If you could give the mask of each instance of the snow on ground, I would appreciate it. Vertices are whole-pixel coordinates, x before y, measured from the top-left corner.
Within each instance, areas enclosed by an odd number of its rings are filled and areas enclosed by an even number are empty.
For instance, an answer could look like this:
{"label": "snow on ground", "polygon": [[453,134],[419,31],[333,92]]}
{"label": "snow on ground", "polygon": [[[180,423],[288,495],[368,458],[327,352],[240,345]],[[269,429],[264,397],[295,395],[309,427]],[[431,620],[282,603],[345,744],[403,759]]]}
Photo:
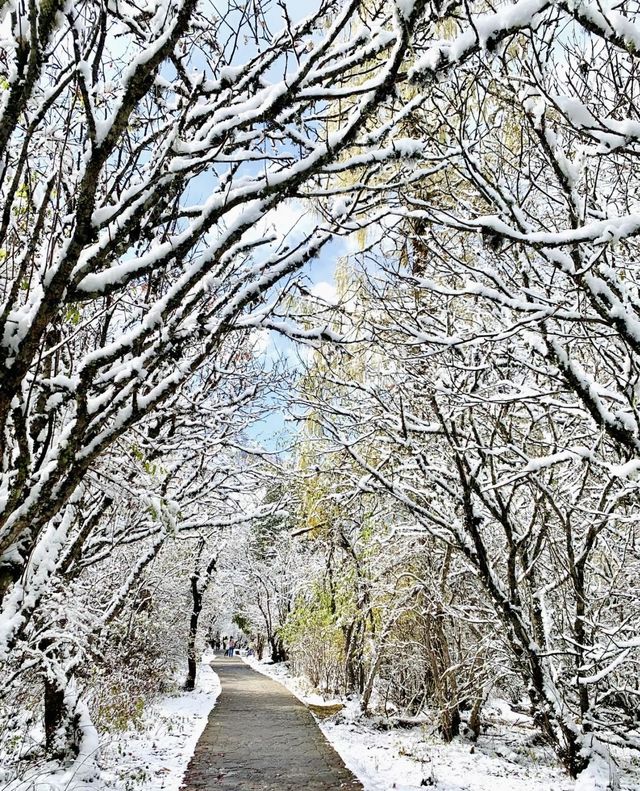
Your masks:
{"label": "snow on ground", "polygon": [[145,715],[143,728],[128,731],[115,738],[103,750],[99,761],[105,791],[178,791],[188,764],[206,724],[210,712],[221,690],[219,679],[210,664],[214,657],[213,653],[205,652],[198,670],[196,690],[163,697],[151,706]]}
{"label": "snow on ground", "polygon": [[[379,718],[369,719],[360,717],[358,700],[349,701],[340,714],[318,721],[319,727],[347,765],[361,781],[366,791],[411,791],[431,787],[444,791],[577,791],[594,791],[598,786],[590,778],[582,777],[583,786],[570,779],[558,764],[553,752],[541,742],[528,716],[513,711],[507,702],[495,699],[485,708],[486,729],[475,744],[462,737],[446,745],[431,725],[425,723],[408,728],[383,729]],[[309,689],[304,679],[291,677],[284,663],[273,665],[260,663],[254,658],[245,658],[246,662],[254,669],[282,683],[301,700],[307,704],[328,705],[337,701],[328,701]],[[640,790],[640,762],[632,754],[616,754],[620,767],[621,790],[632,791]]]}
{"label": "snow on ground", "polygon": [[328,722],[321,727],[327,737],[364,784],[366,791],[387,791],[391,789],[410,791],[428,786],[450,791],[571,791],[574,785],[556,764],[553,755],[530,746],[530,734],[521,734],[508,726],[481,737],[475,745],[462,739],[446,744],[426,726],[388,731],[377,730],[361,722]]}
{"label": "snow on ground", "polygon": [[101,741],[99,751],[95,755],[82,757],[64,770],[51,763],[32,767],[21,777],[0,786],[3,791],[178,791],[189,761],[221,689],[218,677],[210,665],[215,655],[206,651],[198,670],[197,682],[195,691],[167,695],[150,704],[143,714],[140,724],[123,732],[110,735]]}

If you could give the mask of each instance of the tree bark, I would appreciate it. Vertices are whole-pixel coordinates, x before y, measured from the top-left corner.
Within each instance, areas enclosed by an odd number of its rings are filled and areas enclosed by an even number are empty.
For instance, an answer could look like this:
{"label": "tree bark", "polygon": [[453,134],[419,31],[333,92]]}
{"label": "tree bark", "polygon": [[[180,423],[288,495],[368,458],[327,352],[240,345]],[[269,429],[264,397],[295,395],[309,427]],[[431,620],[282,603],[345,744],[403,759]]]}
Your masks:
{"label": "tree bark", "polygon": [[272,634],[269,639],[271,650],[271,658],[274,663],[279,663],[287,660],[287,654],[282,639]]}
{"label": "tree bark", "polygon": [[193,605],[190,620],[188,636],[187,653],[187,676],[184,688],[188,691],[194,690],[195,686],[197,672],[196,651],[196,641],[199,617],[202,609],[202,593],[199,587],[199,573],[196,571],[191,577],[191,589]]}
{"label": "tree bark", "polygon": [[201,540],[198,548],[196,564],[196,569],[191,577],[191,592],[193,605],[190,620],[187,642],[187,677],[185,683],[185,690],[192,691],[195,687],[197,674],[196,643],[199,619],[202,609],[204,594],[207,588],[216,565],[216,556],[212,557],[207,567],[203,584],[201,586],[199,569],[201,557],[205,541]]}
{"label": "tree bark", "polygon": [[55,758],[63,758],[70,745],[66,744],[66,740],[62,734],[65,727],[65,722],[68,718],[69,713],[66,709],[65,702],[65,692],[57,682],[45,677],[44,684],[44,716],[45,738],[45,748],[48,755]]}

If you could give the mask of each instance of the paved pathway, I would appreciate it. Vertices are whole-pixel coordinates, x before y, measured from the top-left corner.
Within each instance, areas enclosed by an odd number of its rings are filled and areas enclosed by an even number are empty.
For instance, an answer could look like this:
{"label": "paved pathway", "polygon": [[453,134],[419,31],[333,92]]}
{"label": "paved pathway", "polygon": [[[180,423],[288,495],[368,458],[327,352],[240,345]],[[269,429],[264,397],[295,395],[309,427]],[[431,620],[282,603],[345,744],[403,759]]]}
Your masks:
{"label": "paved pathway", "polygon": [[280,684],[252,670],[242,660],[217,657],[212,666],[221,679],[222,690],[186,772],[183,789],[189,791],[362,791],[362,787],[326,740],[309,711]]}

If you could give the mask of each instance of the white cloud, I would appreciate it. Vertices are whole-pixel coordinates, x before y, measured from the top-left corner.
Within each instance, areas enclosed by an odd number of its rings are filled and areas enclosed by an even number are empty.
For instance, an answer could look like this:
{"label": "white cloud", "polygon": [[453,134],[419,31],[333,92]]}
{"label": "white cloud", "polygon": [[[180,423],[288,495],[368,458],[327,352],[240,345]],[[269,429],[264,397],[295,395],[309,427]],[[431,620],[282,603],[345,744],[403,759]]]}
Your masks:
{"label": "white cloud", "polygon": [[311,210],[300,202],[296,200],[290,200],[282,203],[267,213],[256,225],[252,231],[257,237],[275,233],[279,240],[289,237],[293,240],[299,240],[311,232],[318,223]]}
{"label": "white cloud", "polygon": [[272,346],[271,333],[265,329],[258,330],[254,330],[251,335],[251,341],[254,354],[258,355],[265,354]]}
{"label": "white cloud", "polygon": [[336,305],[338,302],[338,297],[335,284],[325,281],[319,281],[311,286],[309,290],[312,295],[332,305]]}

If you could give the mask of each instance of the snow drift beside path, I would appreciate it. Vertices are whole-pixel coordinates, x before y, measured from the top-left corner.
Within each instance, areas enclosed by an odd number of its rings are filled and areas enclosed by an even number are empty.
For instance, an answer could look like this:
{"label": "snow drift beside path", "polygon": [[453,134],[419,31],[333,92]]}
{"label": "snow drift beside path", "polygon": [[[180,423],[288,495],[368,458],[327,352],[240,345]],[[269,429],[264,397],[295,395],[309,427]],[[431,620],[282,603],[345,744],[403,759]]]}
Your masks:
{"label": "snow drift beside path", "polygon": [[138,731],[128,731],[105,747],[100,762],[102,769],[102,787],[108,791],[178,791],[187,767],[221,690],[219,678],[210,665],[214,659],[213,653],[205,651],[198,672],[196,688],[193,692],[183,692],[177,695],[167,696],[152,705],[144,718],[144,727]]}
{"label": "snow drift beside path", "polygon": [[[559,765],[553,751],[542,743],[528,716],[513,711],[506,700],[494,699],[485,708],[486,727],[476,743],[461,737],[448,744],[444,743],[432,726],[426,722],[411,728],[384,729],[377,726],[380,718],[365,718],[360,715],[358,698],[346,701],[342,713],[317,722],[320,729],[351,771],[358,777],[366,791],[419,791],[427,786],[444,791],[601,791],[609,780],[607,767],[597,760],[577,781],[570,778]],[[244,660],[255,670],[280,682],[305,704],[329,704],[322,697],[310,691],[303,679],[292,677],[283,663],[273,665],[263,664],[252,657]],[[622,791],[634,791],[640,788],[640,777],[629,752],[620,751],[616,757],[624,766],[620,778]]]}
{"label": "snow drift beside path", "polygon": [[183,692],[165,696],[150,705],[144,712],[141,725],[113,735],[90,755],[83,751],[71,765],[65,768],[52,762],[31,767],[21,776],[0,787],[5,791],[178,791],[188,764],[221,689],[218,677],[211,667],[213,654],[205,652],[199,669],[196,689],[192,692]]}

